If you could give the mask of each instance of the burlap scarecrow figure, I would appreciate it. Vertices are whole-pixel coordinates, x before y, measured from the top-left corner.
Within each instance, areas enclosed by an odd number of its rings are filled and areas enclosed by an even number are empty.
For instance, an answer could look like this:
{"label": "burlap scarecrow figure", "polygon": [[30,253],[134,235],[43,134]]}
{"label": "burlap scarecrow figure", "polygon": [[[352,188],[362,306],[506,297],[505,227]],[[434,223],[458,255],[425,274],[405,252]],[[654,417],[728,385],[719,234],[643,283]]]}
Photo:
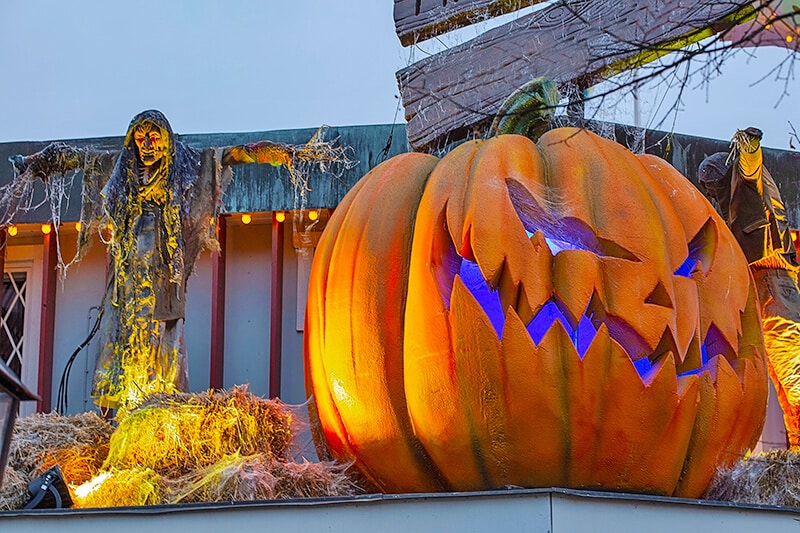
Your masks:
{"label": "burlap scarecrow figure", "polygon": [[758,289],[770,374],[783,412],[790,448],[800,448],[800,293],[797,282],[798,268],[795,249],[787,220],[785,207],[773,178],[763,164],[763,155],[761,145],[762,131],[751,127],[736,133],[731,143],[731,153],[716,153],[704,159],[699,168],[698,177],[701,185],[715,201],[745,254]]}
{"label": "burlap scarecrow figure", "polygon": [[303,147],[265,141],[241,146],[195,150],[177,139],[163,113],[151,109],[132,118],[121,151],[102,151],[56,143],[33,155],[11,157],[15,170],[15,180],[0,190],[0,208],[5,208],[3,223],[11,223],[18,212],[29,208],[34,182],[41,179],[51,201],[64,190],[64,175],[76,170],[83,170],[81,227],[75,261],[83,257],[93,234],[99,233],[108,247],[110,262],[99,331],[99,346],[93,378],[93,396],[100,407],[128,410],[155,392],[188,392],[188,369],[184,338],[185,294],[187,281],[202,250],[216,246],[213,223],[221,206],[222,193],[231,176],[230,166],[246,163],[265,163],[286,168],[299,188],[305,187],[301,167],[307,164],[350,163],[343,149],[322,141],[317,134]]}

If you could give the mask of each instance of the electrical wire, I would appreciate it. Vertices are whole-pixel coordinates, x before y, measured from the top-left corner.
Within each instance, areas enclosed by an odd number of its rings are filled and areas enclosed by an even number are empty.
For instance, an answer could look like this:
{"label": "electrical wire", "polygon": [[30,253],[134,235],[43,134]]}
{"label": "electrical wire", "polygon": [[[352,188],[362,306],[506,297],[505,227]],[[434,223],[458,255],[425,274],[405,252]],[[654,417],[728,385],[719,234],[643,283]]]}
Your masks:
{"label": "electrical wire", "polygon": [[101,305],[100,309],[91,330],[85,340],[77,347],[68,360],[62,373],[60,380],[57,398],[56,410],[60,415],[65,415],[68,410],[68,400],[69,378],[73,364],[78,354],[88,345],[99,330],[99,328],[104,306]]}

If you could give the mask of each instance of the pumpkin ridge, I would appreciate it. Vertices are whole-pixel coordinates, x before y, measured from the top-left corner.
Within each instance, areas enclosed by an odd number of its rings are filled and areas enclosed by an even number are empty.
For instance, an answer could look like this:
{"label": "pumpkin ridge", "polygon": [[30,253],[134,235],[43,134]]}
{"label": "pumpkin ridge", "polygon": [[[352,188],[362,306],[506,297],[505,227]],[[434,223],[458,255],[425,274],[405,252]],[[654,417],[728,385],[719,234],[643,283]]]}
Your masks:
{"label": "pumpkin ridge", "polygon": [[[396,386],[398,390],[397,393],[388,392],[388,398],[392,407],[395,420],[406,440],[405,447],[415,459],[419,468],[426,472],[434,486],[441,490],[447,490],[449,485],[426,451],[413,429],[413,424],[409,414],[408,406],[404,392],[404,366],[402,362],[404,358],[404,350],[400,348],[400,363],[396,377],[399,382]],[[384,179],[375,192],[374,197],[383,196],[385,188],[394,193],[395,185],[391,179]],[[365,240],[366,230],[358,237],[355,257],[363,257],[361,245]],[[410,205],[408,218],[413,224],[419,206],[418,202]],[[410,256],[413,243],[413,229],[406,245],[405,254],[399,254],[406,257]],[[398,298],[400,303],[399,316],[405,316],[407,304],[406,298]],[[404,321],[398,320],[396,337],[402,339],[404,334]],[[408,282],[406,276],[404,287],[395,292],[400,295],[407,293]],[[369,212],[376,210],[376,202],[370,202]],[[384,358],[384,368],[389,370],[388,359]],[[389,261],[394,269],[401,263]],[[356,381],[360,377],[360,373],[356,373]],[[428,171],[428,177],[422,181],[427,182],[430,176]],[[424,193],[424,186],[420,195]],[[379,217],[384,213],[379,212]],[[398,275],[398,279],[404,279]],[[388,371],[384,373],[391,375]]]}
{"label": "pumpkin ridge", "polygon": [[[346,321],[350,339],[347,362],[352,381],[341,384],[349,395],[358,395],[361,390],[378,391],[378,396],[373,400],[362,399],[358,401],[365,406],[382,404],[375,422],[387,423],[387,429],[395,434],[412,436],[399,443],[390,444],[387,451],[415,466],[413,472],[424,472],[413,483],[419,483],[423,476],[428,478],[427,487],[431,490],[441,490],[448,486],[436,482],[437,476],[429,470],[430,461],[426,461],[414,439],[407,416],[405,397],[396,380],[386,382],[387,387],[379,391],[364,379],[369,372],[368,361],[369,355],[353,341],[359,333],[356,317],[365,313],[355,313],[357,274],[377,259],[364,251],[368,245],[365,241],[368,235],[385,234],[384,223],[393,221],[403,225],[402,220],[373,217],[371,213],[381,213],[377,206],[382,203],[403,201],[403,196],[421,196],[424,182],[437,161],[431,156],[414,155],[414,165],[422,171],[411,180],[405,181],[402,188],[392,187],[394,179],[390,172],[375,172],[370,176],[369,186],[360,190],[350,209],[336,211],[342,213],[343,224],[353,229],[337,231],[331,245],[332,251],[329,267],[338,263],[338,280],[326,272],[327,278],[337,280],[338,286],[326,286],[326,293],[334,295],[343,288],[348,289],[344,298],[340,294],[335,300],[337,306],[348,305],[349,312],[336,311],[341,318],[338,322]],[[376,469],[375,461],[383,462],[384,458],[375,458],[380,454],[373,446],[368,455],[361,443],[361,437],[354,436],[352,424],[356,424],[357,435],[363,435],[367,428],[359,418],[353,418],[352,413],[345,417],[337,406],[335,413],[341,421],[343,439],[350,448],[360,470],[379,487],[386,487],[385,465]],[[396,301],[401,309],[405,307],[405,288],[393,299],[384,293],[372,304],[375,308],[372,312],[387,309],[385,304]],[[382,249],[392,255],[403,255],[394,240],[387,240]],[[320,359],[326,374],[332,374],[326,356]],[[392,268],[405,263],[402,257],[400,261],[389,261],[387,267]],[[385,368],[389,368],[390,360],[387,353],[381,361]],[[347,283],[342,278],[342,267],[347,264]],[[415,208],[403,214],[412,221]],[[402,384],[402,363],[395,374],[399,376]],[[332,384],[326,388],[329,394],[336,385]],[[337,339],[326,338],[329,345]],[[334,299],[325,298],[329,305]],[[410,234],[406,248],[410,248]],[[385,375],[393,375],[384,369]]]}
{"label": "pumpkin ridge", "polygon": [[[589,467],[583,472],[595,472],[598,468],[600,446],[596,445],[601,441],[604,416],[606,412],[609,395],[603,394],[604,390],[597,385],[607,383],[610,378],[612,359],[613,340],[605,324],[601,324],[594,338],[587,349],[581,362],[581,370],[585,372],[593,369],[592,376],[597,376],[596,380],[589,382],[598,389],[597,398],[593,403],[592,431],[595,445],[591,449],[591,457],[587,459]],[[585,437],[579,434],[573,434],[573,438],[580,439]],[[580,485],[585,485],[589,481],[583,481]]]}
{"label": "pumpkin ridge", "polygon": [[[341,415],[325,378],[314,380],[315,368],[321,368],[321,376],[327,376],[323,357],[307,357],[306,371],[307,377],[307,391],[315,405],[314,413],[310,412],[319,421],[328,420],[334,427],[321,423],[327,443],[338,457],[344,457],[355,462],[356,456],[350,444]],[[318,291],[324,294],[328,291],[328,279],[332,265],[329,260],[337,239],[321,239],[315,255],[315,259],[325,259],[325,261],[315,261],[311,268],[309,287],[312,296],[315,287],[319,285]],[[308,347],[312,342],[324,346],[327,327],[327,314],[321,311],[313,312],[312,304],[315,300],[311,296],[306,312],[306,325],[311,326],[312,319],[321,322],[318,332],[312,327],[308,328],[309,334],[304,335],[304,346],[307,354],[324,352],[324,347],[312,350]],[[357,195],[367,182],[367,180],[361,180],[342,200],[340,209],[329,219],[328,231],[336,232],[343,222],[346,214]],[[323,394],[326,398],[321,408],[332,411],[333,417],[320,417],[320,404]],[[319,305],[324,308],[324,300],[319,300]]]}

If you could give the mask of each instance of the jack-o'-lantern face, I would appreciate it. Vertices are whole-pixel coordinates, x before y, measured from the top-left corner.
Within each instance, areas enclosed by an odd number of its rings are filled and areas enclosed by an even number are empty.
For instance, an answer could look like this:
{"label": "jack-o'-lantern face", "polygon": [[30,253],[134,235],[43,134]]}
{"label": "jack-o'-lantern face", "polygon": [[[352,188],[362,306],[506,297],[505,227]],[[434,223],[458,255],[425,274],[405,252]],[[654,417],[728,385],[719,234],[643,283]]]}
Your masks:
{"label": "jack-o'-lantern face", "polygon": [[139,160],[146,166],[150,166],[161,160],[168,152],[170,143],[169,134],[156,124],[150,121],[145,121],[134,126],[133,136],[138,152]]}
{"label": "jack-o'-lantern face", "polygon": [[381,489],[389,492],[491,489],[506,485],[602,488],[701,497],[717,465],[729,462],[755,443],[763,424],[767,385],[762,334],[748,265],[732,235],[699,191],[666,162],[653,156],[636,156],[621,146],[583,130],[564,128],[545,133],[537,145],[516,134],[464,143],[441,160],[422,154],[405,154],[380,165],[361,180],[337,208],[319,244],[312,269],[306,328],[307,387],[331,453],[341,460],[351,460]]}

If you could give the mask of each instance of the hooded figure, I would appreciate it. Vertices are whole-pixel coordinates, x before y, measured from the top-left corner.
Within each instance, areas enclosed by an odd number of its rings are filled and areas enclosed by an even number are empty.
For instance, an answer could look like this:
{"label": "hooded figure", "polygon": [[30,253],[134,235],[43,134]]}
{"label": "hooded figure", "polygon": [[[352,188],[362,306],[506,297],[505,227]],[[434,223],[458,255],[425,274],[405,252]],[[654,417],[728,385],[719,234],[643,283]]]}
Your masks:
{"label": "hooded figure", "polygon": [[159,111],[148,110],[132,118],[120,152],[104,152],[55,142],[37,154],[11,157],[17,176],[0,191],[0,207],[6,207],[4,222],[9,224],[31,193],[34,180],[51,181],[68,171],[84,170],[81,225],[75,262],[83,256],[94,232],[99,232],[109,249],[110,262],[99,330],[99,346],[93,379],[93,396],[98,406],[128,411],[153,393],[189,392],[188,367],[184,341],[185,296],[187,280],[202,249],[217,247],[213,225],[221,205],[222,193],[231,176],[230,166],[246,163],[266,163],[287,168],[297,186],[304,186],[297,164],[331,163],[352,164],[343,150],[321,140],[321,130],[303,147],[263,141],[246,145],[204,149],[201,153],[176,139],[167,118]]}
{"label": "hooded figure", "polygon": [[[200,233],[209,233],[209,223],[198,224],[190,214],[199,211],[210,217],[216,204],[211,194],[192,194],[192,188],[198,186],[208,192],[215,189],[211,183],[199,184],[201,166],[199,153],[176,140],[167,119],[160,112],[151,110],[139,114],[132,120],[113,171],[101,194],[102,222],[110,231],[110,268],[100,332],[100,348],[94,374],[92,394],[99,406],[112,407],[138,403],[150,393],[189,391],[188,366],[184,343],[185,293],[187,281],[200,250],[196,244],[204,240]],[[188,250],[187,243],[195,244]]]}
{"label": "hooded figure", "polygon": [[734,148],[731,154],[716,153],[703,160],[698,170],[698,178],[701,185],[715,201],[746,256],[757,287],[770,373],[783,413],[790,446],[794,448],[800,447],[800,291],[797,284],[796,250],[792,240],[784,205],[775,182],[763,164],[763,155],[760,143],[762,132],[756,128],[749,128],[737,132],[732,142]]}

